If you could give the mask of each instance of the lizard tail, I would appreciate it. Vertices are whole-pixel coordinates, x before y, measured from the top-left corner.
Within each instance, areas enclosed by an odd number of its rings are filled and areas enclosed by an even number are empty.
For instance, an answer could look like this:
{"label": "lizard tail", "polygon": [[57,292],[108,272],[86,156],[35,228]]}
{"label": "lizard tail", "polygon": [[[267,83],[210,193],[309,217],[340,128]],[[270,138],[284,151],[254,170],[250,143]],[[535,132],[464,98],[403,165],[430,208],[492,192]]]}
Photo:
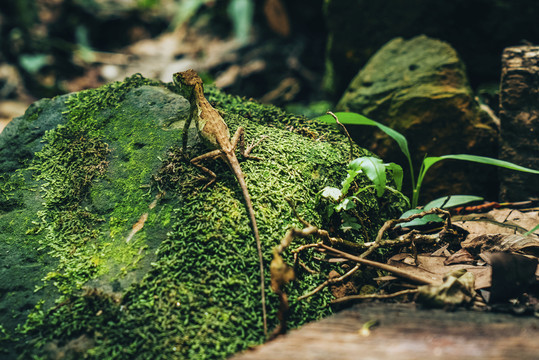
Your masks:
{"label": "lizard tail", "polygon": [[238,161],[235,155],[234,155],[227,159],[240,185],[243,195],[248,213],[251,221],[252,227],[256,242],[259,260],[260,281],[261,297],[264,332],[266,338],[268,334],[267,329],[267,315],[266,310],[265,287],[264,265],[262,247],[257,224],[251,199],[247,187],[244,176],[242,172]]}

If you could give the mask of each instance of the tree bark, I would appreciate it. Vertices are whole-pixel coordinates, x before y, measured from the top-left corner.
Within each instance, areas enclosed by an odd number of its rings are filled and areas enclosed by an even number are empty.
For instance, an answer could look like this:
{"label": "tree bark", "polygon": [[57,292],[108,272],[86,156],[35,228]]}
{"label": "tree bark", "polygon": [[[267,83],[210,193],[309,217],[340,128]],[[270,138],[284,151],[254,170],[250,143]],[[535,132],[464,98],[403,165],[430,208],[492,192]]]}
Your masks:
{"label": "tree bark", "polygon": [[[502,72],[500,90],[500,100],[501,142],[499,158],[508,161],[530,168],[539,169],[539,46],[519,46],[505,49],[502,56]],[[525,200],[530,199],[539,200],[539,176],[537,175],[501,169],[499,173],[500,179],[500,200],[507,201]]]}

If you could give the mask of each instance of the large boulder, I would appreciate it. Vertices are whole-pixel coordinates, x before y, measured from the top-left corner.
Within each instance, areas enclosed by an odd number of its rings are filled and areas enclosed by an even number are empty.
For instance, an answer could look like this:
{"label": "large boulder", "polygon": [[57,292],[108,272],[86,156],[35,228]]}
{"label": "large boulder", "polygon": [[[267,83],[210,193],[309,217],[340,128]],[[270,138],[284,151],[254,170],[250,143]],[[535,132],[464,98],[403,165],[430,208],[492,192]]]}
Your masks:
{"label": "large boulder", "polygon": [[[220,359],[264,340],[261,317],[257,250],[241,192],[231,171],[221,162],[207,164],[218,176],[218,181],[204,192],[199,172],[181,154],[182,126],[189,111],[189,104],[168,85],[133,76],[125,81],[37,103],[24,116],[12,122],[0,136],[0,356],[4,359],[41,357],[115,359],[123,358]],[[241,162],[257,216],[263,247],[267,276],[273,247],[278,244],[289,226],[298,223],[286,200],[293,199],[301,216],[314,224],[324,225],[316,195],[324,186],[338,186],[345,176],[349,150],[348,142],[335,128],[287,114],[279,109],[228,96],[210,87],[207,97],[222,113],[232,132],[240,125],[245,127],[248,141],[269,135],[253,152],[264,160]],[[293,327],[328,314],[331,295],[327,289],[303,302],[296,299],[324,280],[324,275],[306,274],[288,290],[292,310],[289,322]],[[388,193],[382,199],[366,193],[363,212],[372,228],[360,230],[373,238],[386,217],[399,215],[391,206],[396,196]],[[277,325],[278,299],[268,291],[269,327]],[[188,156],[194,156],[208,151],[192,133]],[[317,263],[327,275],[329,265]],[[355,148],[356,155],[366,152]]]}
{"label": "large boulder", "polygon": [[[467,79],[464,65],[453,48],[445,42],[429,38],[423,35],[409,40],[397,38],[384,45],[369,61],[353,80],[338,104],[338,110],[357,112],[397,130],[407,138],[415,166],[417,170],[425,155],[434,156],[463,153],[496,157],[498,136],[496,126],[474,98]],[[448,162],[430,170],[422,189],[424,201],[440,196],[451,194],[475,194],[495,198],[497,193],[496,170],[485,166],[481,167],[460,162]],[[406,161],[396,144],[388,136],[365,127],[356,127],[351,132],[359,144],[368,148],[381,157],[405,165]]]}

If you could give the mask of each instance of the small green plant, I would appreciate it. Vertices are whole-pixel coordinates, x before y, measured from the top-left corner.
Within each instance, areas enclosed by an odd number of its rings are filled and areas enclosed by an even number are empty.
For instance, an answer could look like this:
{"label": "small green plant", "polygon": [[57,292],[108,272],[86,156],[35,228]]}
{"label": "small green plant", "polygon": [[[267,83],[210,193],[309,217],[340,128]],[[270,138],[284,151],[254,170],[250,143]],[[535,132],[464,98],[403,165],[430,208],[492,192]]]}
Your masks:
{"label": "small green plant", "polygon": [[[354,215],[351,215],[349,211],[353,214],[353,210],[360,201],[359,195],[363,192],[368,190],[373,191],[375,195],[379,198],[388,190],[403,198],[409,209],[410,205],[408,198],[401,192],[403,173],[402,168],[398,165],[394,163],[384,163],[381,159],[373,157],[361,157],[351,161],[348,166],[346,179],[342,183],[342,188],[326,187],[320,192],[320,196],[333,202],[335,205],[329,208],[329,217],[335,212],[339,213],[342,220],[342,224],[341,228],[343,231],[354,230],[359,230],[361,227]],[[359,174],[364,174],[372,183],[365,185],[358,181]],[[388,172],[391,176],[393,183],[387,177]],[[395,187],[391,186],[394,182]]]}
{"label": "small green plant", "polygon": [[[363,125],[376,126],[396,141],[400,149],[407,158],[410,172],[412,188],[412,200],[411,207],[416,209],[423,180],[429,168],[436,163],[443,160],[459,160],[480,163],[488,165],[492,165],[513,170],[536,174],[539,174],[539,170],[530,169],[505,161],[482,156],[463,154],[457,154],[434,157],[425,157],[418,173],[417,182],[415,180],[413,166],[406,139],[403,135],[388,127],[375,121],[356,113],[339,112],[335,114],[341,123],[351,125]],[[323,115],[317,119],[327,123],[335,123],[334,117],[327,115]],[[435,201],[443,201],[444,197]],[[454,202],[453,206],[458,205]],[[444,207],[448,207],[446,203]]]}
{"label": "small green plant", "polygon": [[[394,163],[384,163],[381,159],[373,157],[361,157],[354,160],[349,163],[347,172],[348,174],[342,185],[341,189],[330,187],[323,188],[321,195],[326,198],[330,198],[338,202],[334,208],[335,211],[348,210],[355,207],[353,200],[358,200],[357,196],[362,192],[370,189],[374,189],[377,197],[381,197],[386,189],[400,195],[409,203],[408,199],[400,192],[402,187],[403,171],[401,167]],[[364,173],[373,184],[356,189],[353,194],[349,195],[349,191],[352,184],[358,175]],[[391,174],[394,180],[396,188],[389,186],[387,181],[386,170]]]}

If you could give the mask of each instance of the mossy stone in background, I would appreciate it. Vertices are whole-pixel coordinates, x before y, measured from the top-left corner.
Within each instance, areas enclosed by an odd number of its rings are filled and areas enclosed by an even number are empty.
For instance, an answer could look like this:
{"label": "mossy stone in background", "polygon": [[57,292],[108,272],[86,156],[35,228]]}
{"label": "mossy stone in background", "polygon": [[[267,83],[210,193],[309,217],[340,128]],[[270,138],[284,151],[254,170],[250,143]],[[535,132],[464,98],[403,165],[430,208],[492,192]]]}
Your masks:
{"label": "mossy stone in background", "polygon": [[[408,140],[415,167],[418,169],[425,155],[432,156],[465,153],[493,157],[497,155],[498,130],[495,124],[481,108],[469,85],[464,65],[457,53],[448,43],[422,35],[408,40],[396,38],[384,45],[355,77],[339,102],[337,109],[359,113],[401,132]],[[454,194],[475,194],[496,200],[497,193],[496,168],[471,164],[446,162],[430,170],[422,189],[423,203],[438,197]],[[384,159],[406,165],[406,160],[392,139],[380,132],[376,132],[369,127],[360,126],[349,129],[358,143],[368,148]]]}

